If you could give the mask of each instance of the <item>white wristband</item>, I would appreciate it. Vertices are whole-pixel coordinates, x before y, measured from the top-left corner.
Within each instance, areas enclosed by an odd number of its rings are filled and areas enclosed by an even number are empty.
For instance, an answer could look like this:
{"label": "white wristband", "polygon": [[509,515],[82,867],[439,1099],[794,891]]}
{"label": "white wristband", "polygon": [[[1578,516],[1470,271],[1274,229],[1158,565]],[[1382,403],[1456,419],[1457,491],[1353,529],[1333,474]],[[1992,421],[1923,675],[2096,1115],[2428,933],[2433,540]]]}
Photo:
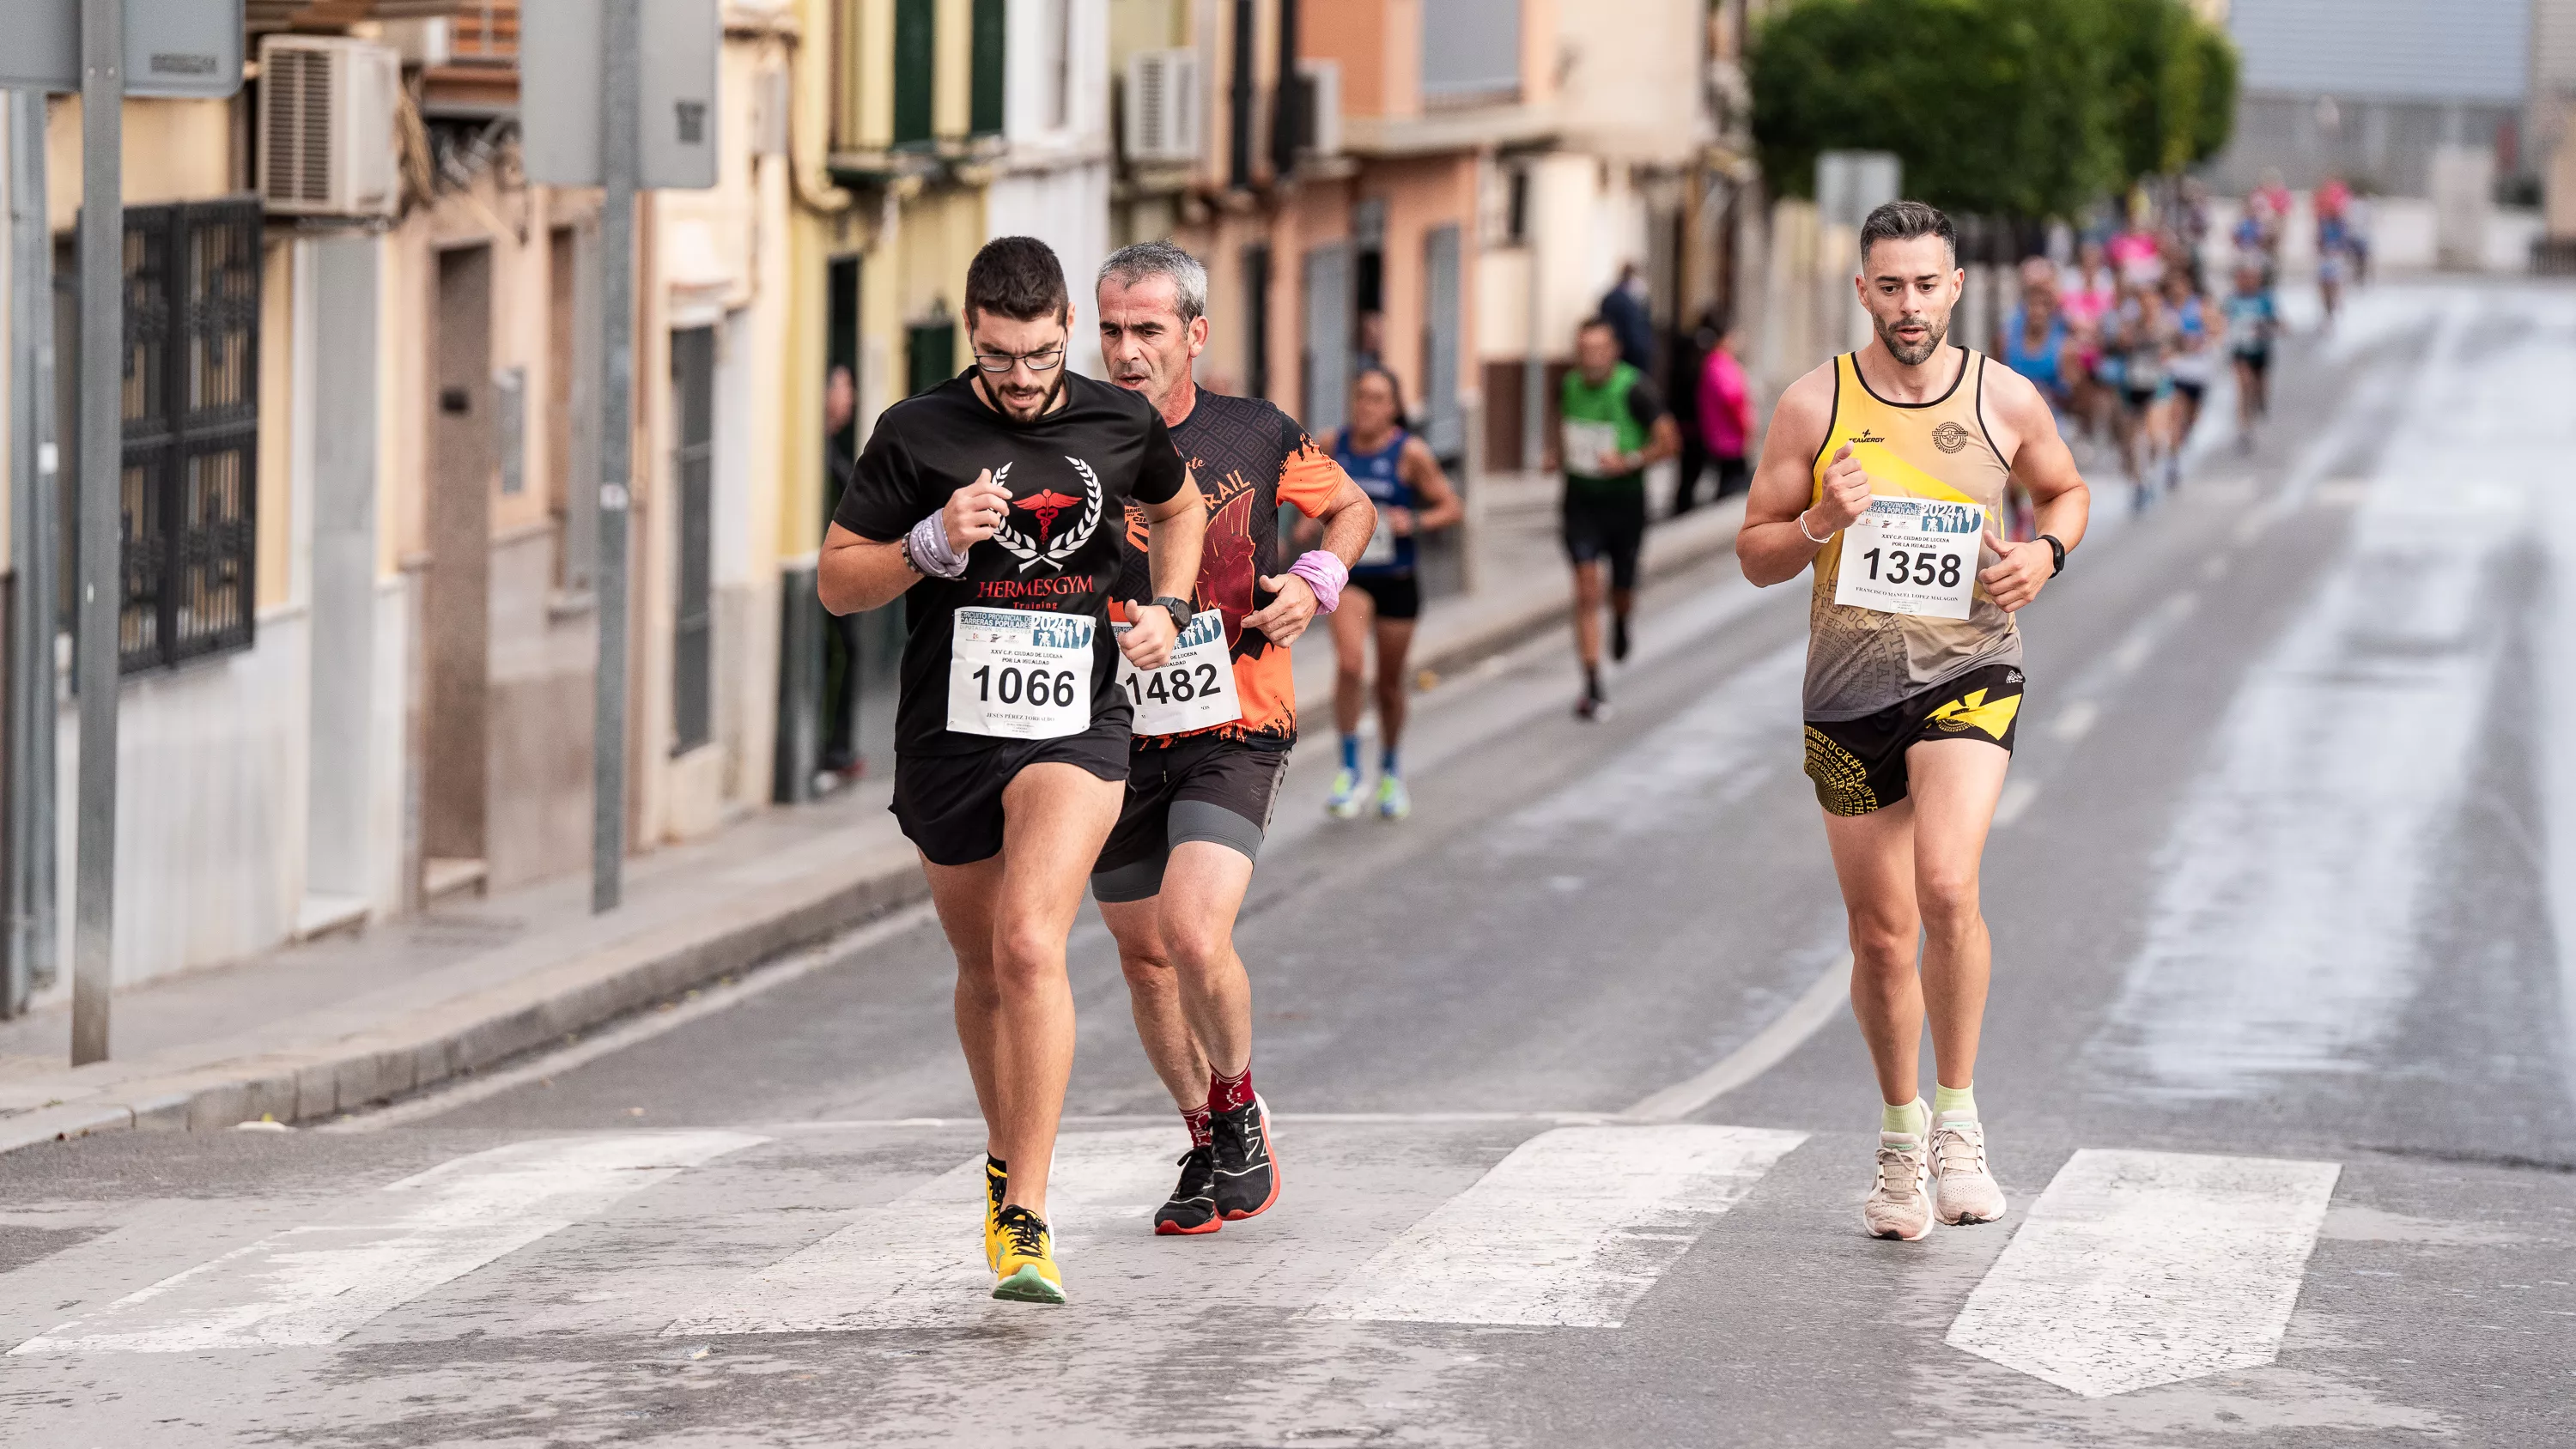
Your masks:
{"label": "white wristband", "polygon": [[1819,538],[1808,532],[1806,525],[1807,510],[1802,510],[1795,521],[1801,535],[1809,542],[1820,547],[1830,542],[1831,534],[1824,538]]}

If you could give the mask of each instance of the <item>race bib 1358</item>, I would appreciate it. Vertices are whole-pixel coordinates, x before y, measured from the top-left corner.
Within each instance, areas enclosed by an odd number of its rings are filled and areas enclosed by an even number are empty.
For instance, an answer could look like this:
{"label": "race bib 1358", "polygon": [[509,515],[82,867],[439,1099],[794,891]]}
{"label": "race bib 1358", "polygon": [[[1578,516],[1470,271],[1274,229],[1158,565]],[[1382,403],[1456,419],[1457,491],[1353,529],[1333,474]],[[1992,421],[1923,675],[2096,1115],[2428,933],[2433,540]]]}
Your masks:
{"label": "race bib 1358", "polygon": [[1902,497],[1873,497],[1868,511],[1844,530],[1834,603],[1892,613],[1965,620],[1970,614],[1986,510],[1978,504]]}

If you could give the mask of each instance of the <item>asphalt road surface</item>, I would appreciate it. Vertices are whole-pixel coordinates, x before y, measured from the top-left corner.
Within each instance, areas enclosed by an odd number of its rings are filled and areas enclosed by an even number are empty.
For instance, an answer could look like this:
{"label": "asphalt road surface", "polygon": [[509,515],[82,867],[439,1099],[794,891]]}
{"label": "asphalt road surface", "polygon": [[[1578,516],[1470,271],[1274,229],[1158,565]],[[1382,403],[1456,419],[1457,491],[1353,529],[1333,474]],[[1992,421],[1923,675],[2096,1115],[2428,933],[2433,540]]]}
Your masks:
{"label": "asphalt road surface", "polygon": [[1796,729],[1805,583],[1754,592],[1723,562],[1657,591],[1610,724],[1577,725],[1561,633],[1429,692],[1409,751],[1417,811],[1407,824],[1324,822],[1325,729],[1297,766],[1239,938],[1257,985],[1259,1082],[1280,1115],[1285,1195],[1270,1215],[1194,1240],[1149,1236],[1183,1134],[1134,1043],[1112,952],[1094,920],[1074,942],[1082,1041],[1053,1191],[1071,1306],[1000,1305],[982,1297],[972,1096],[948,1026],[949,958],[919,912],[512,1072],[324,1130],[98,1138],[0,1158],[0,1433],[10,1444],[1765,1445],[2576,1443],[2576,983],[2566,945],[2576,893],[2576,291],[2462,285],[2365,291],[2336,333],[2294,346],[2259,450],[2213,449],[2182,492],[2131,518],[2125,484],[2097,483],[2097,533],[2026,620],[2032,683],[1985,888],[1999,962],[1977,1086],[2009,1215],[1902,1245],[1861,1235],[1877,1099],[1840,991],[1840,919]]}

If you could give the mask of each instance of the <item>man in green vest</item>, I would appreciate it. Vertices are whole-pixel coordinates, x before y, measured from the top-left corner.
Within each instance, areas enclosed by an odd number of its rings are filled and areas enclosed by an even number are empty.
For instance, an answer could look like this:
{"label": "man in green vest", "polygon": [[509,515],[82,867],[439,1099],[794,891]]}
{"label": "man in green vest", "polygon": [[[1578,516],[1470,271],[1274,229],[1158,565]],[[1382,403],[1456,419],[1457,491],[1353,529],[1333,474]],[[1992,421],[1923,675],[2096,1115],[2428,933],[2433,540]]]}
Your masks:
{"label": "man in green vest", "polygon": [[1563,379],[1561,457],[1564,472],[1563,541],[1574,571],[1573,609],[1576,640],[1584,674],[1584,694],[1574,708],[1578,719],[1598,722],[1611,713],[1600,679],[1604,562],[1608,563],[1612,658],[1624,661],[1630,649],[1629,625],[1647,516],[1644,469],[1679,452],[1679,427],[1644,374],[1620,358],[1618,334],[1607,320],[1595,317],[1580,325],[1576,340],[1576,367]]}

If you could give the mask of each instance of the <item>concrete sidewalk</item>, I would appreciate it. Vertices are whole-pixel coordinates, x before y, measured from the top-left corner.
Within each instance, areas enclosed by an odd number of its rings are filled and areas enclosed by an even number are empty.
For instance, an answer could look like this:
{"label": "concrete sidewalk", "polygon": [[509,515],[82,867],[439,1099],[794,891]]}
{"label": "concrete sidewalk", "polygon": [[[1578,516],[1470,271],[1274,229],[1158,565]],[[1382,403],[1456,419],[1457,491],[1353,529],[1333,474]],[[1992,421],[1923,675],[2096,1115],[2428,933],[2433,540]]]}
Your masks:
{"label": "concrete sidewalk", "polygon": [[[328,1118],[486,1068],[856,927],[927,894],[915,855],[884,808],[889,784],[874,779],[810,806],[765,810],[702,840],[630,861],[624,907],[604,917],[589,914],[587,873],[490,898],[443,901],[423,914],[118,992],[109,1061],[67,1069],[68,1005],[55,1003],[0,1026],[0,1152],[67,1137],[119,1130],[212,1130],[266,1118],[285,1123]],[[1555,543],[1555,481],[1542,475],[1487,479],[1472,591],[1434,600],[1417,635],[1414,658],[1422,669],[1448,674],[1564,621],[1571,584]],[[1669,575],[1730,549],[1741,513],[1740,498],[1656,525],[1647,545],[1648,576]],[[1296,648],[1298,691],[1312,714],[1329,698],[1334,659],[1320,628]]]}

